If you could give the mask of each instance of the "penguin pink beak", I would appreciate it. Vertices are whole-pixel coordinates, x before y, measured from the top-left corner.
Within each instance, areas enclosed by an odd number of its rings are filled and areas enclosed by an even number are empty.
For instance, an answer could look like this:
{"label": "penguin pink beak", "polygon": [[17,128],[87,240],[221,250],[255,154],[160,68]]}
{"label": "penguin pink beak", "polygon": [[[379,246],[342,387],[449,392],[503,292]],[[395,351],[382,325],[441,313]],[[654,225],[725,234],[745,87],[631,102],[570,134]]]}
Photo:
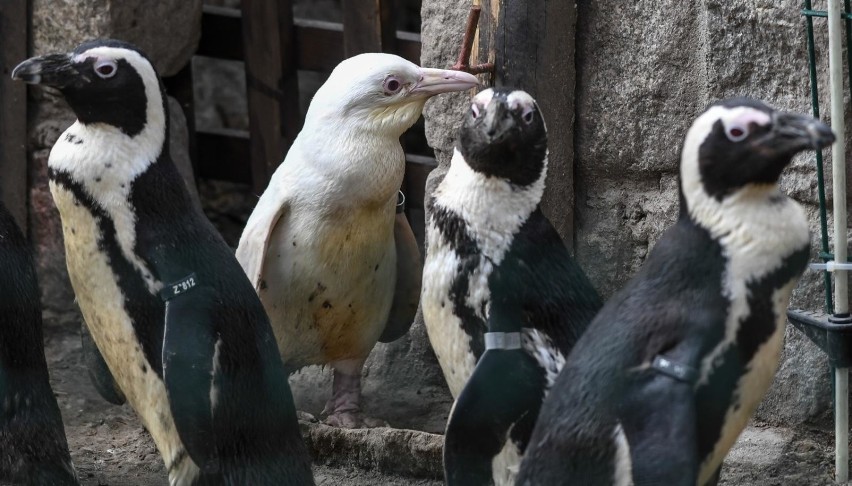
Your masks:
{"label": "penguin pink beak", "polygon": [[450,92],[462,91],[477,87],[479,83],[476,77],[471,74],[459,71],[428,68],[421,68],[421,75],[420,79],[417,83],[409,92],[409,96],[424,97],[430,97],[438,94]]}

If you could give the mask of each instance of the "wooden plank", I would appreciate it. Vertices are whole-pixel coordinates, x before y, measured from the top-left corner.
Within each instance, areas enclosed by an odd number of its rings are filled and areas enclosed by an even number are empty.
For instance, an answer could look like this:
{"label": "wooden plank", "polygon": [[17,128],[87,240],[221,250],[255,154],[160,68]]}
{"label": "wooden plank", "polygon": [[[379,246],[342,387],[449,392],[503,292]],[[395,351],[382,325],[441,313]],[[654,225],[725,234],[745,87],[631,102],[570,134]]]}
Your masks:
{"label": "wooden plank", "polygon": [[251,152],[248,132],[240,130],[213,130],[196,133],[196,138],[198,150],[199,166],[197,177],[210,180],[222,180],[246,184],[252,184],[252,169],[249,161]]}
{"label": "wooden plank", "polygon": [[[296,66],[300,70],[328,72],[344,59],[343,36],[343,24],[338,23],[294,18],[293,23],[295,32],[296,56]],[[233,9],[205,6],[202,21],[202,35],[196,55],[233,60],[244,60],[244,52],[241,34],[241,15],[239,10]],[[421,48],[420,35],[416,33],[395,31],[396,54],[419,65]]]}
{"label": "wooden plank", "polygon": [[351,57],[358,54],[368,52],[395,52],[395,24],[393,4],[392,0],[342,0],[344,32],[343,33],[344,53],[345,57]]}
{"label": "wooden plank", "polygon": [[28,21],[26,0],[4,0],[0,12],[0,141],[0,174],[0,189],[3,201],[25,234],[27,234],[27,197],[28,193],[27,174],[27,125],[26,84],[11,80],[11,73],[16,64],[27,58],[27,29]]}
{"label": "wooden plank", "polygon": [[245,60],[249,122],[251,137],[251,156],[252,184],[255,191],[260,192],[264,189],[274,170],[283,158],[285,151],[285,142],[282,136],[284,119],[282,103],[285,98],[283,91],[283,73],[279,21],[278,2],[273,2],[258,0],[243,0],[242,5],[242,32]]}
{"label": "wooden plank", "polygon": [[288,151],[302,127],[302,121],[300,110],[296,40],[292,7],[290,0],[278,0],[278,21],[280,41],[280,51],[282,70],[282,86],[281,90],[284,96],[280,101],[283,115],[281,134],[284,140],[284,152]]}
{"label": "wooden plank", "polygon": [[573,140],[574,118],[565,114],[574,114],[574,93],[575,79],[574,58],[576,15],[576,3],[559,0],[529,0],[522,2],[507,0],[481,1],[483,11],[480,19],[479,62],[493,59],[495,64],[495,85],[522,88],[537,99],[548,128],[549,154],[548,180],[541,207],[569,247],[573,241],[574,188],[573,175]]}

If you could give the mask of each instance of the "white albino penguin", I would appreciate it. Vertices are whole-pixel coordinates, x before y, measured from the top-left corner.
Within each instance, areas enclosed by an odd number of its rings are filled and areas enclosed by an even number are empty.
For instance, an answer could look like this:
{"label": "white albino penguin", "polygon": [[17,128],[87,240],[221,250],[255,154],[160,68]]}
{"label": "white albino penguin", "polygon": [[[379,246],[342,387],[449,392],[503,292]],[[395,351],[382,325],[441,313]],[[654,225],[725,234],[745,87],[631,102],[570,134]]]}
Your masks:
{"label": "white albino penguin", "polygon": [[[341,62],[317,92],[309,108],[303,128],[257,204],[240,239],[236,256],[255,286],[270,317],[285,366],[292,370],[313,364],[330,364],[334,371],[333,395],[324,408],[329,424],[350,428],[374,423],[363,418],[360,410],[361,370],[368,355],[386,329],[391,307],[402,307],[397,300],[410,298],[410,294],[394,293],[398,279],[412,278],[412,274],[398,274],[394,232],[395,209],[404,172],[404,154],[398,138],[417,120],[428,97],[441,93],[469,89],[478,85],[476,78],[468,73],[419,67],[397,56],[386,54],[362,54]],[[419,293],[419,285],[414,285],[414,294]]]}
{"label": "white albino penguin", "polygon": [[639,273],[608,301],[579,340],[544,403],[521,466],[517,484],[523,486],[562,484],[703,486],[716,484],[723,460],[770,386],[781,355],[789,297],[807,263],[810,240],[806,216],[801,206],[780,191],[777,183],[782,171],[799,152],[828,146],[835,140],[830,128],[811,117],[776,111],[759,101],[742,98],[719,101],[699,116],[688,131],[683,144],[680,167],[680,213],[678,221],[667,230],[650,253]]}
{"label": "white albino penguin", "polygon": [[129,402],[152,437],[165,463],[171,485],[313,485],[309,456],[302,441],[293,402],[271,328],[260,301],[226,243],[193,202],[168,152],[168,118],[163,87],[152,64],[135,46],[116,40],[93,40],[72,51],[28,59],[15,68],[12,78],[57,88],[78,117],[53,146],[48,163],[51,193],[62,220],[67,268],[79,307],[100,353],[93,375],[106,399]]}

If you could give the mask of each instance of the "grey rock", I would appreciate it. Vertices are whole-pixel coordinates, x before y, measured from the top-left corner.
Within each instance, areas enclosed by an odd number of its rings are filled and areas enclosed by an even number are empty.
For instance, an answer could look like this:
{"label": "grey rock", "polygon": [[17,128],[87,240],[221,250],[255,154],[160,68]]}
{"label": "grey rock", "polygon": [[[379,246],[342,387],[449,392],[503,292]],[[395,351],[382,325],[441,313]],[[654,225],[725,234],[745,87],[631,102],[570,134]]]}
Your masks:
{"label": "grey rock", "polygon": [[168,103],[170,127],[169,140],[169,153],[178,170],[185,182],[191,198],[198,208],[202,208],[197,187],[195,181],[195,176],[189,152],[189,135],[187,124],[186,117],[179,103],[173,97],[168,97]]}
{"label": "grey rock", "polygon": [[397,474],[409,477],[438,479],[443,477],[442,458],[443,436],[418,431],[383,428],[347,430],[314,423],[300,422],[303,436],[310,453],[323,465],[358,467],[385,473]]}
{"label": "grey rock", "polygon": [[170,0],[154,2],[132,2],[120,0],[84,0],[65,2],[50,0],[34,0],[32,5],[33,17],[33,50],[36,55],[70,50],[83,41],[98,38],[115,38],[136,44],[149,56],[162,76],[173,75],[186,65],[198,45],[201,30],[201,0]]}

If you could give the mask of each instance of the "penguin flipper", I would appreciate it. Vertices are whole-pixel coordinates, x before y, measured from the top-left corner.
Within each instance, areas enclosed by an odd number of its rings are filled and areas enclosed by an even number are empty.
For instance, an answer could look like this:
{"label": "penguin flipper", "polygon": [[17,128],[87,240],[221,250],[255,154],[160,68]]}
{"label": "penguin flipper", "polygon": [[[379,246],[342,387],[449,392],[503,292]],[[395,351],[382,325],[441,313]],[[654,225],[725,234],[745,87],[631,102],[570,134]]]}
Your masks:
{"label": "penguin flipper", "polygon": [[627,394],[622,403],[622,408],[630,411],[629,415],[637,420],[636,426],[622,413],[622,422],[633,452],[633,472],[634,484],[639,485],[665,484],[675,486],[696,485],[699,470],[694,389],[692,381],[680,380],[653,370],[647,370],[631,388],[635,391]]}
{"label": "penguin flipper", "polygon": [[166,302],[164,337],[162,354],[163,364],[163,377],[174,422],[180,438],[194,462],[201,467],[215,456],[215,438],[213,432],[213,409],[215,397],[213,376],[217,357],[217,340],[211,312],[214,293],[210,288],[197,287]]}
{"label": "penguin flipper", "polygon": [[126,402],[126,398],[111,373],[102,355],[93,340],[86,324],[83,321],[80,332],[82,349],[85,362],[88,370],[88,374],[92,383],[101,396],[108,402],[115,405],[122,405]]}
{"label": "penguin flipper", "polygon": [[241,236],[236,253],[236,257],[255,289],[260,290],[263,285],[263,266],[271,237],[278,222],[287,212],[289,208],[285,195],[273,190],[267,190],[263,194],[251,215]]}
{"label": "penguin flipper", "polygon": [[485,351],[452,409],[446,430],[444,452],[444,468],[448,486],[463,485],[493,484],[492,460],[502,449],[510,428],[522,420],[528,420],[531,429],[537,417],[541,405],[544,377],[540,369],[529,355],[521,349],[491,349]]}
{"label": "penguin flipper", "polygon": [[396,249],[397,278],[394,297],[388,319],[379,341],[383,343],[393,342],[407,333],[413,323],[418,307],[421,290],[423,262],[414,233],[404,213],[398,213],[395,218],[394,231],[394,238]]}

